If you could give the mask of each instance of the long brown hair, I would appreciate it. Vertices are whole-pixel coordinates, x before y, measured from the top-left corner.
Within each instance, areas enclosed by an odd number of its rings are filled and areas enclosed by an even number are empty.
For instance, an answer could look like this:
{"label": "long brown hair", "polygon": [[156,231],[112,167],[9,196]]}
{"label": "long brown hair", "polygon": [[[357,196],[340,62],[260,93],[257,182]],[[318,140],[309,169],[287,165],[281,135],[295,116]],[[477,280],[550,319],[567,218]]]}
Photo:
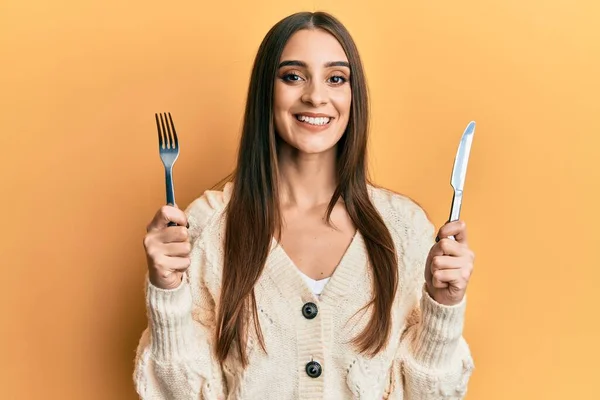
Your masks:
{"label": "long brown hair", "polygon": [[273,235],[281,231],[282,219],[279,209],[277,143],[273,117],[274,85],[281,55],[288,40],[294,33],[302,29],[322,29],[335,37],[344,49],[350,64],[352,101],[348,126],[337,146],[337,186],[327,209],[327,222],[340,196],[344,201],[348,214],[365,241],[373,277],[373,296],[367,307],[373,307],[370,320],[365,329],[353,340],[359,351],[372,356],[386,346],[391,328],[391,309],[398,283],[397,262],[392,238],[381,217],[370,200],[367,187],[368,97],[365,75],[357,48],[347,29],[334,16],[321,12],[302,12],[287,17],[279,22],[268,32],[260,46],[255,59],[250,80],[236,170],[231,176],[234,183],[230,200],[228,204],[224,252],[223,282],[217,319],[217,357],[222,362],[226,359],[233,343],[237,344],[242,364],[246,367],[248,360],[245,352],[249,321],[252,321],[263,350],[264,343],[256,312],[257,307],[254,287],[264,268]]}

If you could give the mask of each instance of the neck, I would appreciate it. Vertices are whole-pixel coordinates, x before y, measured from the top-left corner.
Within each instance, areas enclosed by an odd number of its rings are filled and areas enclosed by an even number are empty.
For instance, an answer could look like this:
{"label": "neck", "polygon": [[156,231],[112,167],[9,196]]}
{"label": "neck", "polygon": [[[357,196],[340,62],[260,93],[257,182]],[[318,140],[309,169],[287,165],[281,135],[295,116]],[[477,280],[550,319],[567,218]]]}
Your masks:
{"label": "neck", "polygon": [[284,144],[279,148],[278,160],[279,164],[279,180],[280,200],[283,207],[312,208],[329,203],[337,184],[336,171],[336,147],[324,153],[312,154],[302,153]]}

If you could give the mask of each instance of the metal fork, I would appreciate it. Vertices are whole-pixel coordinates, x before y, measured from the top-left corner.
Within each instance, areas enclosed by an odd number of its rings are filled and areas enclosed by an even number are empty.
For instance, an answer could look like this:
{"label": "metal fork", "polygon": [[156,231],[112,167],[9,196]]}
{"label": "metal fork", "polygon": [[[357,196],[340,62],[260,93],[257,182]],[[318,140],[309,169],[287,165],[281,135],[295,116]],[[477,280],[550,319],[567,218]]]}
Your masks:
{"label": "metal fork", "polygon": [[[166,196],[167,204],[171,205],[175,205],[175,198],[174,193],[173,178],[172,174],[173,166],[179,155],[179,149],[178,140],[173,121],[170,112],[169,113],[155,114],[159,141],[159,151],[160,157],[165,168],[166,190]],[[168,226],[175,226],[176,224],[172,222],[169,222]]]}

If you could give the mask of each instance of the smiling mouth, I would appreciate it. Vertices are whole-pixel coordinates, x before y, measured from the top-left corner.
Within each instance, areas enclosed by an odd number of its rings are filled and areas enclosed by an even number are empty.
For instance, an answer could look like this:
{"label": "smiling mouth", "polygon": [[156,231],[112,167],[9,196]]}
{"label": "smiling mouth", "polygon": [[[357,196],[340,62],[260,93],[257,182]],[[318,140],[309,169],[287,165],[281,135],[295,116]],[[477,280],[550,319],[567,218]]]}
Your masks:
{"label": "smiling mouth", "polygon": [[295,115],[295,116],[298,121],[309,124],[309,125],[320,126],[326,125],[330,123],[333,119],[334,118],[328,117],[310,117],[303,115],[299,114]]}

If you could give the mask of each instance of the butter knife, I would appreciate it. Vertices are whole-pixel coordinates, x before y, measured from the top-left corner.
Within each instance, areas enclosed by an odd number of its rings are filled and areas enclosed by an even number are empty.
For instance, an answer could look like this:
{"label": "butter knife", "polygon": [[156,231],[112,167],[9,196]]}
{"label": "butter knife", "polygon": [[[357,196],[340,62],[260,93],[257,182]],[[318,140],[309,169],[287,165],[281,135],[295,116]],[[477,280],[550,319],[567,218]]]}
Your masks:
{"label": "butter knife", "polygon": [[454,190],[454,192],[450,214],[449,222],[455,221],[460,218],[460,214],[462,202],[463,192],[470,152],[475,129],[475,122],[471,121],[467,126],[462,136],[457,153],[456,154],[451,179],[451,185]]}

